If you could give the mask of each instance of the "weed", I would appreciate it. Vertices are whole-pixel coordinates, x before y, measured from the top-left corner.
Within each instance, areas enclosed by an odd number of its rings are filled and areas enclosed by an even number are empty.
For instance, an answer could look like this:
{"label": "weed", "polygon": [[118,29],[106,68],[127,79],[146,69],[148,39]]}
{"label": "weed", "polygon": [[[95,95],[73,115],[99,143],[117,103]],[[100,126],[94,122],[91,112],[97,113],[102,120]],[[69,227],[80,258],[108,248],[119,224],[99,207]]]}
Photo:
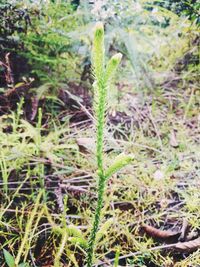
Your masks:
{"label": "weed", "polygon": [[118,54],[114,55],[109,61],[105,68],[104,49],[104,31],[102,23],[97,23],[94,32],[93,50],[92,52],[93,62],[94,78],[95,76],[94,89],[95,94],[94,103],[94,109],[97,123],[96,128],[96,152],[98,181],[98,189],[97,187],[98,195],[97,204],[94,219],[93,225],[89,239],[87,253],[87,266],[90,267],[92,266],[95,241],[100,221],[100,218],[103,201],[104,193],[107,179],[113,174],[133,160],[132,156],[128,156],[124,155],[119,157],[113,165],[106,171],[104,169],[104,157],[103,155],[104,147],[103,148],[104,141],[105,115],[106,109],[107,91],[109,86],[109,82],[121,60],[122,55]]}

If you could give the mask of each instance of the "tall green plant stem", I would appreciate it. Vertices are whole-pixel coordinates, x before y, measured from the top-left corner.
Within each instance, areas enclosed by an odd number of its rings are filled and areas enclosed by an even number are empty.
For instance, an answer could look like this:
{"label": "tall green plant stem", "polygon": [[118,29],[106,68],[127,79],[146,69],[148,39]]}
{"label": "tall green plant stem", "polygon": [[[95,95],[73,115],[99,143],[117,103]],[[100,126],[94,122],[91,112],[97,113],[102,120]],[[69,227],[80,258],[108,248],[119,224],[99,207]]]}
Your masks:
{"label": "tall green plant stem", "polygon": [[121,59],[121,54],[118,54],[112,57],[108,63],[106,69],[104,63],[104,32],[102,23],[97,23],[94,34],[94,38],[92,55],[94,74],[95,79],[94,88],[94,109],[96,117],[97,122],[96,129],[96,156],[97,160],[98,188],[98,193],[97,204],[95,212],[93,224],[91,232],[88,243],[87,256],[87,267],[91,267],[92,266],[94,250],[96,236],[99,226],[102,206],[103,204],[104,193],[106,184],[106,177],[104,174],[103,151],[105,120],[106,103],[108,83],[110,78],[116,69]]}
{"label": "tall green plant stem", "polygon": [[97,132],[96,136],[97,142],[97,148],[96,152],[98,171],[98,194],[97,205],[94,217],[93,227],[91,233],[88,244],[88,249],[87,266],[90,267],[92,266],[92,262],[94,250],[94,246],[97,232],[98,230],[103,202],[103,198],[105,189],[105,182],[106,182],[104,174],[103,163],[103,145],[104,137],[103,139],[104,129],[105,105],[105,98],[106,94],[103,91],[103,90],[107,90],[102,86],[102,94],[101,94],[98,105],[97,110],[98,117],[97,118]]}

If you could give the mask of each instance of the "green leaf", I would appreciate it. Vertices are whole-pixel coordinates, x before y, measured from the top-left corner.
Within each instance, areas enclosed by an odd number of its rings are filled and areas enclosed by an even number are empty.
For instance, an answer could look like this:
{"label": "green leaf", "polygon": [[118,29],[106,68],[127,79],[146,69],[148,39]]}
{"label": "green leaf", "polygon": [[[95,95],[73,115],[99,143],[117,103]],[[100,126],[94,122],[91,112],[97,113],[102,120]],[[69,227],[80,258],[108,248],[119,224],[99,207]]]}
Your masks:
{"label": "green leaf", "polygon": [[107,65],[105,73],[105,79],[107,82],[110,78],[111,79],[115,72],[122,58],[122,54],[120,53],[115,54],[112,58],[111,58],[107,64]]}
{"label": "green leaf", "polygon": [[87,248],[88,244],[88,243],[85,239],[78,237],[69,237],[68,239],[72,244],[82,246],[80,247]]}
{"label": "green leaf", "polygon": [[15,267],[15,259],[14,258],[7,250],[3,249],[3,251],[4,257],[6,262],[9,267]]}
{"label": "green leaf", "polygon": [[29,267],[29,264],[27,263],[21,263],[17,266],[20,267]]}
{"label": "green leaf", "polygon": [[133,155],[126,155],[123,153],[121,153],[121,154],[117,156],[113,163],[106,171],[104,177],[106,179],[110,178],[112,175],[127,165],[133,161],[134,157]]}

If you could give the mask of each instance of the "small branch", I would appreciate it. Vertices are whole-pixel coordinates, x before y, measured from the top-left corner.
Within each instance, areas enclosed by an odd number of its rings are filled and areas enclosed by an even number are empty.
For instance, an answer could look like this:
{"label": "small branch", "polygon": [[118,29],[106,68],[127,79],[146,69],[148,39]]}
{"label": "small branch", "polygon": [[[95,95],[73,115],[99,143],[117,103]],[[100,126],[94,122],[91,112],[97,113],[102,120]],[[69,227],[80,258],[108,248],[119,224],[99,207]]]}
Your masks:
{"label": "small branch", "polygon": [[[137,256],[147,252],[150,251],[150,252],[153,251],[164,249],[172,248],[177,247],[175,246],[179,243],[175,243],[171,244],[158,246],[151,248],[144,252],[145,251],[139,251],[127,254],[127,255],[121,256],[117,259],[121,260],[124,259],[131,257]],[[102,264],[112,263],[116,260],[115,259],[114,257],[113,259],[98,263],[93,265],[93,267],[102,266],[104,265]]]}

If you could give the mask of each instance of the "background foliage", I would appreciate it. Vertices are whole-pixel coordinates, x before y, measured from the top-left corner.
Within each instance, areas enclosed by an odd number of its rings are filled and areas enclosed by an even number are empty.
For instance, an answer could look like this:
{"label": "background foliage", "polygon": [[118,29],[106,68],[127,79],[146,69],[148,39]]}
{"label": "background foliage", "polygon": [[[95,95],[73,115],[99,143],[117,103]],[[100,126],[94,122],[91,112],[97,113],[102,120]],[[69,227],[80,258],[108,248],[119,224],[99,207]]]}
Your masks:
{"label": "background foliage", "polygon": [[[51,1],[36,1],[32,2],[17,1],[1,4],[0,8],[2,15],[1,19],[2,23],[1,32],[2,37],[1,42],[2,51],[1,56],[3,61],[6,52],[11,51],[24,59],[26,67],[31,70],[32,75],[40,84],[46,82],[50,83],[55,87],[60,83],[71,80],[77,82],[81,80],[86,80],[85,74],[90,66],[91,30],[95,21],[102,20],[106,26],[106,46],[108,51],[112,54],[114,50],[123,52],[124,56],[129,59],[125,66],[124,72],[135,83],[137,87],[153,88],[158,72],[172,69],[177,60],[190,49],[191,43],[198,34],[198,29],[195,23],[198,24],[198,3],[183,2],[179,2],[161,1],[137,1],[132,4],[132,0],[120,1],[102,1],[100,0],[92,2],[84,1],[74,2],[72,6],[69,2],[61,1],[55,3]],[[25,73],[25,67],[17,72]],[[13,65],[16,68],[17,59]],[[191,14],[195,15],[195,18],[191,17]],[[153,64],[155,60],[158,64]],[[17,76],[16,81],[20,78]]]}

